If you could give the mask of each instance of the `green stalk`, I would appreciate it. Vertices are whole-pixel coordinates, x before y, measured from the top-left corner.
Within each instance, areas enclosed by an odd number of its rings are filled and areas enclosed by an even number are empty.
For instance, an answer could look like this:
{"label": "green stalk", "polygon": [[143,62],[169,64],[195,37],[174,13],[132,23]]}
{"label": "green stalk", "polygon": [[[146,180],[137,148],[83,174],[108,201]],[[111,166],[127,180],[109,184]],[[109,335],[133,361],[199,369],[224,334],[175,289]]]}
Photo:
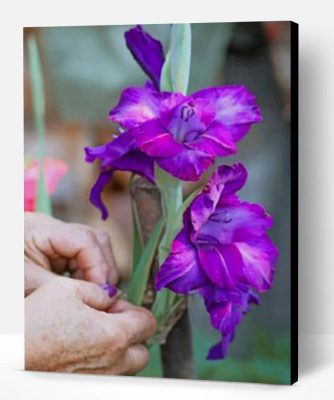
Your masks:
{"label": "green stalk", "polygon": [[46,189],[44,165],[45,156],[46,152],[45,147],[45,123],[44,119],[45,111],[45,103],[43,85],[43,80],[39,55],[36,41],[34,37],[30,36],[28,40],[28,48],[29,70],[32,93],[32,99],[34,118],[35,128],[37,133],[38,149],[39,173],[36,204],[36,211],[42,212],[50,215],[52,214],[51,201]]}
{"label": "green stalk", "polygon": [[[155,173],[157,184],[161,193],[162,203],[162,207],[166,223],[164,235],[160,243],[158,252],[160,265],[164,262],[170,252],[170,248],[175,232],[175,225],[180,225],[180,221],[177,220],[183,217],[178,211],[182,205],[183,200],[182,185],[181,181],[173,177],[158,167],[155,168]],[[155,301],[152,308],[152,311],[156,318],[158,325],[162,325],[169,314],[169,312],[177,297],[176,294],[167,289],[163,289],[157,293]]]}
{"label": "green stalk", "polygon": [[[191,58],[191,28],[190,24],[173,24],[171,28],[170,43],[170,50],[167,55],[162,71],[160,85],[161,91],[172,91],[186,93],[188,88]],[[165,233],[161,241],[159,248],[159,261],[160,265],[164,262],[170,251],[171,243],[175,235],[175,226],[180,227],[181,225],[182,213],[179,212],[183,203],[182,186],[182,182],[167,173],[158,167],[156,167],[155,173],[157,184],[161,193],[163,210],[166,221]],[[152,311],[156,318],[160,327],[168,317],[171,309],[179,296],[167,289],[163,289],[157,293],[155,301],[152,308]]]}

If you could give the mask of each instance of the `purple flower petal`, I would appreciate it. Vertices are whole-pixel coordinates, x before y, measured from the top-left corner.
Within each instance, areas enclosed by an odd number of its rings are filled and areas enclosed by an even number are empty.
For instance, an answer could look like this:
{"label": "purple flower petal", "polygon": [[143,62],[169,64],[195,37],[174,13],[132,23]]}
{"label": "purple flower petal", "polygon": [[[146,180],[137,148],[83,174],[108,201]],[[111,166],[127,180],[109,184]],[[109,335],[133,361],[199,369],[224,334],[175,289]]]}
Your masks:
{"label": "purple flower petal", "polygon": [[172,157],[168,158],[158,159],[157,164],[172,175],[182,180],[189,181],[197,181],[202,175],[214,162],[214,157],[203,152],[199,151],[189,148],[184,147],[184,149],[176,155]]}
{"label": "purple flower petal", "polygon": [[265,211],[263,207],[257,204],[252,204],[244,202],[237,205],[232,205],[222,206],[216,209],[214,213],[212,213],[207,221],[200,229],[198,233],[197,240],[201,242],[204,241],[217,241],[222,244],[229,244],[235,242],[241,242],[250,240],[262,236],[272,225],[272,218]]}
{"label": "purple flower petal", "polygon": [[160,107],[162,99],[160,93],[148,87],[142,88],[134,87],[125,89],[122,93],[118,104],[109,112],[109,119],[120,124],[121,125],[126,128],[135,128],[147,121],[159,117],[160,113]]}
{"label": "purple flower petal", "polygon": [[126,44],[132,55],[147,75],[151,78],[157,89],[159,89],[161,72],[164,61],[164,57],[163,48],[161,42],[155,39],[150,35],[138,24],[136,27],[129,30],[125,33]]}
{"label": "purple flower petal", "polygon": [[230,334],[223,335],[221,341],[215,345],[211,347],[208,353],[207,358],[209,360],[220,360],[225,358],[227,354],[228,347],[230,343],[233,339],[234,337],[232,333],[228,333]]}
{"label": "purple flower petal", "polygon": [[111,181],[112,176],[113,172],[112,170],[108,170],[106,171],[101,171],[96,181],[91,190],[90,195],[90,200],[93,205],[101,211],[102,217],[103,220],[107,219],[108,215],[108,212],[106,207],[102,199],[102,193],[107,184]]}
{"label": "purple flower petal", "polygon": [[114,297],[117,293],[117,288],[114,286],[110,284],[104,284],[99,286],[107,293],[109,297]]}
{"label": "purple flower petal", "polygon": [[112,141],[111,141],[103,145],[94,147],[87,147],[83,150],[85,150],[86,158],[86,162],[92,163],[97,159],[102,160],[102,166],[109,167],[110,163],[120,158],[129,152],[137,149],[136,143],[134,139],[127,131],[114,138]]}
{"label": "purple flower petal", "polygon": [[260,292],[266,291],[271,288],[275,271],[275,266],[278,256],[277,250],[271,241],[271,240],[264,236],[246,243],[236,243],[235,245],[240,252],[242,263],[242,269],[245,280],[249,285]]}
{"label": "purple flower petal", "polygon": [[[246,182],[247,176],[247,172],[244,166],[240,163],[236,163],[232,166],[222,166],[218,168],[216,172],[213,173],[202,193],[195,198],[191,205],[191,220],[195,231],[199,231],[201,227],[209,218],[213,214],[218,203],[221,202],[229,196],[242,188]],[[235,203],[240,204],[239,200]]]}
{"label": "purple flower petal", "polygon": [[134,172],[154,182],[154,160],[138,149],[134,138],[128,132],[124,132],[110,142],[105,145],[92,148],[85,148],[87,162],[92,162],[97,159],[101,160],[101,171],[94,185],[91,190],[90,197],[91,202],[101,211],[103,220],[108,217],[108,212],[102,200],[102,192],[105,187],[111,180],[113,171],[118,170]]}
{"label": "purple flower petal", "polygon": [[[162,104],[162,114],[171,113],[169,112],[189,98],[185,95],[179,92],[162,92],[163,99]],[[169,115],[169,119],[171,118]]]}
{"label": "purple flower petal", "polygon": [[200,290],[200,294],[203,296],[207,310],[210,316],[212,326],[221,332],[222,336],[222,341],[214,346],[210,349],[207,358],[212,360],[215,359],[222,359],[226,357],[228,346],[234,337],[236,328],[244,316],[248,313],[250,304],[256,303],[257,299],[252,292],[248,291],[244,292],[240,291],[233,291],[223,290],[209,285]]}
{"label": "purple flower petal", "polygon": [[189,240],[187,235],[187,231],[184,227],[173,241],[170,254],[161,267],[155,278],[155,286],[157,290],[167,287],[177,293],[186,294],[206,284],[207,280],[204,273],[200,269],[195,248],[193,246]]}
{"label": "purple flower petal", "polygon": [[236,289],[236,283],[233,274],[234,270],[229,266],[224,258],[223,252],[219,246],[209,245],[197,246],[198,256],[199,257],[201,266],[211,281],[220,287],[225,288],[232,289]]}
{"label": "purple flower petal", "polygon": [[253,123],[261,122],[262,116],[259,108],[256,102],[255,96],[242,85],[228,85],[226,86],[214,87],[201,90],[191,95],[195,99],[203,99],[211,101],[213,107],[215,107],[216,112],[215,121],[226,127],[229,131],[233,140],[238,141],[246,134]]}
{"label": "purple flower petal", "polygon": [[214,156],[222,157],[231,155],[237,152],[237,148],[236,143],[232,140],[228,131],[220,126],[211,126],[194,140],[192,141],[188,141],[187,144],[191,147],[202,151],[208,154],[212,154]]}
{"label": "purple flower petal", "polygon": [[237,162],[231,166],[224,165],[219,167],[212,175],[208,183],[209,187],[216,185],[223,185],[223,189],[221,195],[227,196],[228,195],[233,194],[241,189],[245,185],[247,178],[247,171],[243,164],[239,162]]}
{"label": "purple flower petal", "polygon": [[154,119],[143,124],[139,127],[130,131],[134,137],[140,149],[148,155],[152,157],[163,158],[172,157],[181,152],[185,148],[182,144],[176,141],[172,135],[162,127],[159,119]]}

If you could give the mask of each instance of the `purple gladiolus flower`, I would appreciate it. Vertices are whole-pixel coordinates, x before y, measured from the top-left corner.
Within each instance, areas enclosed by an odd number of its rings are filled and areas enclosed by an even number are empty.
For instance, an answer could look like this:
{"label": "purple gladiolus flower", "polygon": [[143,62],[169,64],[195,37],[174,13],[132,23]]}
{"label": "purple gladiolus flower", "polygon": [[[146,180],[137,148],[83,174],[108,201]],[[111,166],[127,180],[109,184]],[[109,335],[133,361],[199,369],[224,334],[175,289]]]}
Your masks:
{"label": "purple gladiolus flower", "polygon": [[243,187],[247,178],[247,171],[241,163],[237,163],[232,166],[222,166],[213,174],[205,188],[193,201],[185,213],[183,227],[172,243],[170,254],[160,268],[155,283],[158,290],[166,287],[179,294],[199,293],[204,299],[213,326],[223,334],[223,341],[209,352],[208,358],[225,358],[228,343],[233,340],[236,327],[244,315],[249,311],[249,305],[258,301],[252,290],[263,292],[269,290],[272,284],[278,252],[267,235],[267,230],[272,226],[272,218],[267,214],[262,206],[242,201],[235,193]]}
{"label": "purple gladiolus flower", "polygon": [[109,112],[109,119],[120,124],[123,133],[106,145],[94,148],[86,148],[86,162],[93,162],[96,158],[102,161],[100,174],[91,191],[90,200],[101,211],[103,219],[107,219],[108,213],[101,197],[101,193],[110,180],[115,169],[135,172],[151,180],[154,180],[154,163],[175,177],[188,181],[196,181],[214,162],[216,158],[234,154],[237,150],[236,144],[248,131],[253,123],[261,122],[262,117],[253,95],[243,86],[221,86],[201,90],[189,96],[179,93],[159,92],[161,71],[164,63],[164,55],[161,43],[145,32],[141,26],[136,26],[125,33],[126,44],[133,56],[151,80],[143,87],[132,87],[124,90],[117,105]]}
{"label": "purple gladiolus flower", "polygon": [[153,88],[147,85],[143,88],[136,87],[124,89],[118,104],[109,112],[109,118],[113,121],[118,123],[135,138],[138,148],[154,160],[160,167],[179,179],[189,181],[196,181],[214,162],[217,157],[223,157],[236,153],[237,149],[236,143],[247,133],[253,123],[260,122],[262,118],[254,96],[243,86],[223,86],[201,90],[188,97],[180,93],[158,92]]}
{"label": "purple gladiolus flower", "polygon": [[153,84],[147,84],[144,88],[138,87],[128,88],[123,91],[117,106],[110,111],[109,116],[111,120],[118,123],[134,137],[140,150],[154,160],[160,167],[179,179],[190,181],[196,181],[214,162],[216,157],[228,156],[235,153],[237,149],[236,144],[248,131],[253,123],[261,122],[262,117],[253,95],[243,85],[213,87],[201,90],[188,97],[180,93],[159,92],[160,77],[164,61],[164,56],[161,43],[144,31],[142,27],[136,26],[125,33],[127,46],[139,64],[151,79]]}

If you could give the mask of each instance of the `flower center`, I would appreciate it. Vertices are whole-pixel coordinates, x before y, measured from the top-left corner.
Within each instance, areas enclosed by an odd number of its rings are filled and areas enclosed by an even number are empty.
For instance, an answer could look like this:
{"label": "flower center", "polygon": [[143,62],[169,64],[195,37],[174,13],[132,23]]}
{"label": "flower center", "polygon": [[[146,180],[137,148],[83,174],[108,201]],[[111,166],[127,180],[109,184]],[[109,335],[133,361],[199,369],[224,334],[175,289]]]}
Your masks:
{"label": "flower center", "polygon": [[175,114],[169,126],[169,130],[177,141],[184,143],[195,141],[203,131],[205,127],[202,122],[201,122],[193,101],[189,101],[188,103],[181,106],[179,108]]}
{"label": "flower center", "polygon": [[226,210],[221,213],[215,213],[210,216],[209,220],[213,222],[223,223],[227,224],[231,222],[232,222],[232,218],[230,214],[229,214]]}
{"label": "flower center", "polygon": [[195,114],[195,111],[193,107],[194,107],[193,103],[189,103],[189,104],[182,107],[181,109],[180,116],[183,121],[188,122],[191,117]]}

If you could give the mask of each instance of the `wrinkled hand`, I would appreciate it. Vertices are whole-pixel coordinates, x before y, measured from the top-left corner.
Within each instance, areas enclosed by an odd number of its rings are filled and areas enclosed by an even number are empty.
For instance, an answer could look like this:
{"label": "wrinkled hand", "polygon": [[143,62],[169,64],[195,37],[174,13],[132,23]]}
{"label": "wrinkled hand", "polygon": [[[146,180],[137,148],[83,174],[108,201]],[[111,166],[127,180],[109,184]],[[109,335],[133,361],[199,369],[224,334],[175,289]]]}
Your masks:
{"label": "wrinkled hand", "polygon": [[30,286],[28,291],[29,293],[54,276],[43,272],[38,273],[38,269],[33,267],[39,266],[50,272],[60,274],[67,270],[71,273],[72,277],[82,279],[100,284],[109,283],[115,284],[118,279],[118,275],[108,234],[102,231],[83,225],[66,223],[43,214],[26,212],[25,217],[25,259],[29,272],[25,274],[28,278],[34,275],[34,282],[33,286],[26,278],[26,285]]}
{"label": "wrinkled hand", "polygon": [[148,351],[141,343],[155,332],[156,326],[154,318],[150,312],[144,308],[133,306],[126,302],[115,298],[110,299],[99,286],[93,283],[61,277],[57,277],[40,287],[25,299],[25,365],[27,370],[35,370],[111,374],[133,374],[143,368],[148,360]]}

